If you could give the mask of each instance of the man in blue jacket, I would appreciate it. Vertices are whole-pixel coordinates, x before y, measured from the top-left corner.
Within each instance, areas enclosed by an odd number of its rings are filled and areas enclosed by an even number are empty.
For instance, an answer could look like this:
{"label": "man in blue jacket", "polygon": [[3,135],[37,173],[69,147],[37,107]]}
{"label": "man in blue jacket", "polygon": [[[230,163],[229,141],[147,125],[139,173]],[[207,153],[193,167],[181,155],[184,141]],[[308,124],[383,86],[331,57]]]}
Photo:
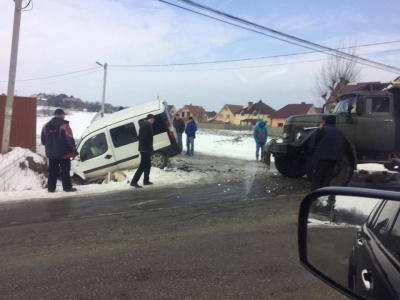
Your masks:
{"label": "man in blue jacket", "polygon": [[262,119],[260,119],[257,125],[254,130],[254,137],[256,144],[256,162],[259,162],[259,158],[260,154],[259,153],[261,149],[261,158],[262,158],[267,140],[268,136],[268,132],[267,130],[265,121]]}
{"label": "man in blue jacket", "polygon": [[194,145],[195,133],[197,130],[197,126],[195,122],[192,117],[189,117],[188,122],[186,126],[185,132],[187,136],[186,141],[187,151],[185,155],[192,156],[194,155]]}

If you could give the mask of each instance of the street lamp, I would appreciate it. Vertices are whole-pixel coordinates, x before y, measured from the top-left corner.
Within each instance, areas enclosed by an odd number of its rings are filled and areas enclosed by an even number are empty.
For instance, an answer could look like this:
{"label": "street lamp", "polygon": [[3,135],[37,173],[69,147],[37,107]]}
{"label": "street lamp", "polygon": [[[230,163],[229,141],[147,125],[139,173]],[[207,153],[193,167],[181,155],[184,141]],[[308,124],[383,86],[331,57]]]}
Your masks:
{"label": "street lamp", "polygon": [[101,111],[103,115],[104,113],[105,100],[106,84],[107,68],[107,63],[106,63],[103,65],[100,63],[96,61],[96,65],[97,64],[103,67],[104,69],[104,74],[103,87],[102,102]]}

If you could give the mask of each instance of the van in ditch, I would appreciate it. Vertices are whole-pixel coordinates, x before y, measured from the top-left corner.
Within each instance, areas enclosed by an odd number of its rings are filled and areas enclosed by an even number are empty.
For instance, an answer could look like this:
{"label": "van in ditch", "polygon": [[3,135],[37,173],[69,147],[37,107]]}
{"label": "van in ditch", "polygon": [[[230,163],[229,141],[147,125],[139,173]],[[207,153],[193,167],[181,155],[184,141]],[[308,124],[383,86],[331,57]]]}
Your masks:
{"label": "van in ditch", "polygon": [[151,157],[152,166],[160,168],[164,168],[167,164],[168,158],[178,155],[178,149],[177,138],[176,132],[172,125],[172,119],[168,109],[168,105],[160,99],[157,99],[112,113],[94,121],[85,129],[77,146],[78,155],[71,162],[71,171],[73,177],[86,182],[94,181],[105,177],[109,172],[137,168],[140,163],[140,154],[138,150],[138,138],[139,128],[145,120],[146,116],[151,113],[155,116],[155,121],[153,125],[153,145],[154,151]]}

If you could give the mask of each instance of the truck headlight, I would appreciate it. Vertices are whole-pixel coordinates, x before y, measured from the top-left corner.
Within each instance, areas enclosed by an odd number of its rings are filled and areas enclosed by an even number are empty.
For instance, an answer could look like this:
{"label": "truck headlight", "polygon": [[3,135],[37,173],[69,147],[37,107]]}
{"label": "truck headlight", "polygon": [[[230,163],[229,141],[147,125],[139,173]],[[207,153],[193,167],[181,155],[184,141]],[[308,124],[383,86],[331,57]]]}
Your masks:
{"label": "truck headlight", "polygon": [[288,135],[285,131],[285,134],[284,132],[282,137],[285,139],[289,136]]}

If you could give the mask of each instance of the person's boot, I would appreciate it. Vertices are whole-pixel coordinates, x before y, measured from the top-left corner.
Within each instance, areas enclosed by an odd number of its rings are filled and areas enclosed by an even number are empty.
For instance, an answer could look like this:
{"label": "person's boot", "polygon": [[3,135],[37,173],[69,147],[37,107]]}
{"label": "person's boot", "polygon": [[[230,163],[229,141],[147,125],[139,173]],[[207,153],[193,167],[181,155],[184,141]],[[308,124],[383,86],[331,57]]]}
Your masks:
{"label": "person's boot", "polygon": [[257,164],[259,162],[259,158],[257,156],[256,160]]}

